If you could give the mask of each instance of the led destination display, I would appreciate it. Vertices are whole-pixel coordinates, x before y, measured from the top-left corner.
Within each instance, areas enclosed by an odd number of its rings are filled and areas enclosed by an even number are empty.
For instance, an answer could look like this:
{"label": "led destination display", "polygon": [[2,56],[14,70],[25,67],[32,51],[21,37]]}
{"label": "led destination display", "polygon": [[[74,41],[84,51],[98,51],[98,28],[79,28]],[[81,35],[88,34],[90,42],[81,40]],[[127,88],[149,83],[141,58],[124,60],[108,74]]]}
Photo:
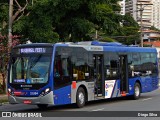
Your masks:
{"label": "led destination display", "polygon": [[21,48],[20,51],[20,53],[46,53],[46,48]]}

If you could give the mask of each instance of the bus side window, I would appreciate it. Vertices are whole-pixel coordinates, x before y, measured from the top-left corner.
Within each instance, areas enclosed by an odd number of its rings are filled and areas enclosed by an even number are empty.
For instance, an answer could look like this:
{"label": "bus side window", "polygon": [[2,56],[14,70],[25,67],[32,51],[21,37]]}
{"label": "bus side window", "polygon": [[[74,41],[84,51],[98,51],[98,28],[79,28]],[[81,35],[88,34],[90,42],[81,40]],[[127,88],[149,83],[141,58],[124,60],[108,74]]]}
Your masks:
{"label": "bus side window", "polygon": [[74,80],[91,80],[93,77],[93,62],[92,57],[94,56],[90,53],[87,53],[84,49],[80,48],[73,48],[73,50],[71,58],[71,62],[73,69],[73,76]]}
{"label": "bus side window", "polygon": [[119,78],[118,63],[118,55],[113,53],[106,53],[105,56],[105,60],[104,65],[105,63],[106,74],[105,72],[106,78],[107,80],[118,79]]}
{"label": "bus side window", "polygon": [[110,77],[113,78],[117,78],[118,74],[118,62],[115,60],[111,60],[110,63]]}

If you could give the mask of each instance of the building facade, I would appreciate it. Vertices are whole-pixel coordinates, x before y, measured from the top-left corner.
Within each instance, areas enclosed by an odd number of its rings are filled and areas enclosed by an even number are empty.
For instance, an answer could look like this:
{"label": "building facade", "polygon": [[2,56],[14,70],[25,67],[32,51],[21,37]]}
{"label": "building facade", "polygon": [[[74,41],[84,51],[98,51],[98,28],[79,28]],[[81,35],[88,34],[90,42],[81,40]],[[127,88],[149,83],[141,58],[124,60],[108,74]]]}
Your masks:
{"label": "building facade", "polygon": [[154,42],[159,40],[160,36],[160,32],[159,31],[151,30],[147,30],[143,31],[143,41],[146,42]]}
{"label": "building facade", "polygon": [[[142,17],[142,27],[145,31],[145,29],[149,29],[152,25],[152,7],[151,3],[152,5],[152,0],[127,0],[125,3],[125,11],[126,15],[127,13],[132,15],[136,22],[137,21],[141,27],[141,19]],[[142,16],[141,17],[141,12],[142,12]]]}
{"label": "building facade", "polygon": [[125,15],[125,0],[118,2],[119,6],[120,4],[121,9],[120,13],[121,15]]}
{"label": "building facade", "polygon": [[155,28],[160,29],[160,0],[152,0],[153,2],[153,11],[152,24]]}

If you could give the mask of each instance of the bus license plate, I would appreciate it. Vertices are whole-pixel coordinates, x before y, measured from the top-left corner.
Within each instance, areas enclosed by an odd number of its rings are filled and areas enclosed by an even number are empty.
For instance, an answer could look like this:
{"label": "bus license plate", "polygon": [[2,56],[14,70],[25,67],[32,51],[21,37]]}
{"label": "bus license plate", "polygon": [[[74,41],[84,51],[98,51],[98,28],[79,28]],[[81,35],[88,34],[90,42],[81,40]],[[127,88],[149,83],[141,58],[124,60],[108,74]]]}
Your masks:
{"label": "bus license plate", "polygon": [[24,100],[23,103],[26,104],[31,104],[33,102],[30,100]]}

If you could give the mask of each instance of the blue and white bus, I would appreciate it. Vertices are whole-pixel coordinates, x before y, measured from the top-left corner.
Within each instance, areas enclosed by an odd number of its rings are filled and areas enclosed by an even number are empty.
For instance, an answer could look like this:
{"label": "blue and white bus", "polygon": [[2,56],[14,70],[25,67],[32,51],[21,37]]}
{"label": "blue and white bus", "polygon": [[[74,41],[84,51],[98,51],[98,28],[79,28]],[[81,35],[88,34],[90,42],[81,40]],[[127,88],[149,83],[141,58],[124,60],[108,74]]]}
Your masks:
{"label": "blue and white bus", "polygon": [[91,42],[65,43],[48,44],[44,43],[35,43],[29,44],[19,45],[13,48],[11,55],[8,72],[8,82],[7,86],[8,88],[9,102],[12,104],[22,103],[27,104],[32,104],[36,105],[40,108],[44,108],[50,105],[60,105],[76,103],[77,107],[83,107],[87,101],[91,101],[125,96],[130,96],[134,99],[138,99],[142,93],[150,92],[158,88],[158,69],[157,52],[155,48],[145,48],[124,46],[120,44],[112,43],[105,43],[93,41]]}

